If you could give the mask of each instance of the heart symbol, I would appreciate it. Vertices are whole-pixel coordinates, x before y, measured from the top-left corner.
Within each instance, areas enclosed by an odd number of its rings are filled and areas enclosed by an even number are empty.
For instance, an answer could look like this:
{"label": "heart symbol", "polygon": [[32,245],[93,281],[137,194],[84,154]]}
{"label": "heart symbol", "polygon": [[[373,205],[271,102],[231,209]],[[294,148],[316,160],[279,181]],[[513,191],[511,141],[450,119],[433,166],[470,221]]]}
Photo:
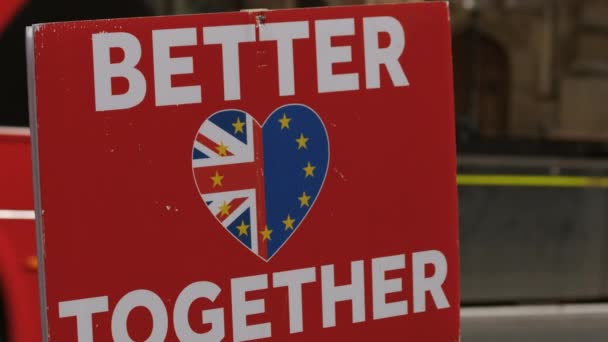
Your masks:
{"label": "heart symbol", "polygon": [[327,171],[329,160],[329,143],[326,129],[321,119],[315,111],[301,104],[290,104],[276,109],[261,126],[250,114],[240,110],[223,110],[215,113],[205,120],[199,129],[194,140],[192,165],[195,182],[202,199],[211,213],[229,233],[251,251],[266,261],[270,260],[298,229],[320,193]]}

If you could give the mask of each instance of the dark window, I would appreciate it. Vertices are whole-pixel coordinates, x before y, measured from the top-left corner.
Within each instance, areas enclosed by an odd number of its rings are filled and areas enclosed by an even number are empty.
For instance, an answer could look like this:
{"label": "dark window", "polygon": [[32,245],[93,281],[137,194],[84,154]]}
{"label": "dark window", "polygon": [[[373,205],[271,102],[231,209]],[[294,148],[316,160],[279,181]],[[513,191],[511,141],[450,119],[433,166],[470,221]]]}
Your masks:
{"label": "dark window", "polygon": [[459,121],[465,123],[471,131],[470,133],[486,138],[493,138],[504,137],[507,133],[508,126],[509,82],[509,61],[506,51],[495,41],[485,35],[470,30],[454,37],[454,72],[456,107],[456,112]]}

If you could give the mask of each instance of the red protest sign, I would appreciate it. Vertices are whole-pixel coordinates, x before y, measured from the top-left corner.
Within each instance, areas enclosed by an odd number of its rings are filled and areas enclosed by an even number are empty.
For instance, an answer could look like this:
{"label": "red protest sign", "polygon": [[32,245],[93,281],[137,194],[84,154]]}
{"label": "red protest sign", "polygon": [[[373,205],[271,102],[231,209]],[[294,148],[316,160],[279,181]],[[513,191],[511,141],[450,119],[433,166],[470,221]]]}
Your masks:
{"label": "red protest sign", "polygon": [[366,341],[374,337],[382,340],[455,341],[459,335],[458,250],[454,133],[449,20],[445,3],[414,4],[293,10],[114,20],[37,25],[33,29],[33,54],[35,58],[36,112],[34,132],[38,155],[40,253],[43,261],[43,296],[49,340],[66,341],[263,340],[310,340],[316,338]]}

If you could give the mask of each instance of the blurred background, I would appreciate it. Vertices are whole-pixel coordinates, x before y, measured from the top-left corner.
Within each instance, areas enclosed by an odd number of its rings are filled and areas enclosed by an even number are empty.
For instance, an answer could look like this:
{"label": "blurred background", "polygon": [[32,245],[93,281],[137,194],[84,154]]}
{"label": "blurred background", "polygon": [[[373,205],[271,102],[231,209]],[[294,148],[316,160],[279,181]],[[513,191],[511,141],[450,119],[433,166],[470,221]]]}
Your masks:
{"label": "blurred background", "polygon": [[[608,0],[450,0],[453,37],[453,55],[456,103],[460,209],[463,324],[463,341],[608,341],[608,298],[608,104]],[[251,8],[278,8],[382,3],[386,1],[342,0],[89,0],[0,0],[0,126],[24,126],[28,125],[23,32],[26,25],[37,22],[150,15],[230,11]]]}

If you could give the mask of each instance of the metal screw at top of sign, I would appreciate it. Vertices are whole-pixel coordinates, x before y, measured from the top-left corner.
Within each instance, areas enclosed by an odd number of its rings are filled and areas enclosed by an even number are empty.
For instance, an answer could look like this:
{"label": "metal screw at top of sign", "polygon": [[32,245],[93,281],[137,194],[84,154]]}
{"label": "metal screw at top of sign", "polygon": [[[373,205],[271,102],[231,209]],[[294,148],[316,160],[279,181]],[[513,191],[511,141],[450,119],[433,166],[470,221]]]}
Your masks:
{"label": "metal screw at top of sign", "polygon": [[258,27],[265,24],[266,20],[266,15],[265,17],[264,11],[268,11],[268,9],[264,8],[256,8],[254,9],[242,9],[241,12],[247,12],[252,14],[257,12],[256,17],[256,23]]}
{"label": "metal screw at top of sign", "polygon": [[266,17],[264,13],[261,13],[256,15],[256,21],[258,26],[264,25],[266,20]]}

